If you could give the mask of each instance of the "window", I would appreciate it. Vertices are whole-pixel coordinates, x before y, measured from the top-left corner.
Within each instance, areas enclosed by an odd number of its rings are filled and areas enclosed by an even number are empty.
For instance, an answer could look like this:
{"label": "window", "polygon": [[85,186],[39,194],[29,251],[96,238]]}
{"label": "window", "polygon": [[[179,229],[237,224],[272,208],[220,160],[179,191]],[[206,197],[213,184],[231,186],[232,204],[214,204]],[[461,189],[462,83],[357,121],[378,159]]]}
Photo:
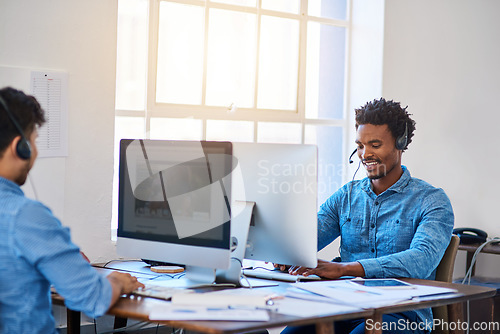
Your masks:
{"label": "window", "polygon": [[[345,181],[345,158],[351,146],[345,142],[348,121],[346,116],[348,47],[350,0],[118,0],[118,26],[115,142],[115,189],[117,182],[118,143],[121,138],[143,138],[197,140],[224,140],[250,142],[309,143],[318,145],[319,157],[318,204],[320,204]],[[115,198],[113,226],[116,230],[116,202]]]}

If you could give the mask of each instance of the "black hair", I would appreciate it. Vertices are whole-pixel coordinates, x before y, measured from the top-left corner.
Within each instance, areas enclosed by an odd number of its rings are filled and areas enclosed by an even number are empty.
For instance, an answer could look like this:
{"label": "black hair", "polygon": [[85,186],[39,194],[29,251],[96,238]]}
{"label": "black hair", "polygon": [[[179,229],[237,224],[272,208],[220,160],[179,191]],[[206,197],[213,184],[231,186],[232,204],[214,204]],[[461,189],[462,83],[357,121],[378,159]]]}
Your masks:
{"label": "black hair", "polygon": [[[9,87],[0,89],[0,95],[8,107],[10,112],[20,126],[23,131],[24,136],[29,140],[29,138],[35,129],[35,125],[41,126],[45,121],[44,112],[37,100],[33,96],[27,95],[22,91]],[[15,137],[19,136],[20,134],[8,114],[3,105],[0,104],[0,158],[5,150]]]}
{"label": "black hair", "polygon": [[360,125],[365,124],[382,125],[387,124],[388,127],[395,139],[404,135],[405,131],[407,131],[407,140],[405,148],[404,147],[403,152],[411,142],[415,128],[416,122],[410,118],[410,114],[406,111],[407,107],[402,108],[399,102],[395,102],[392,100],[387,101],[383,97],[378,100],[374,99],[374,100],[355,110],[356,131]]}

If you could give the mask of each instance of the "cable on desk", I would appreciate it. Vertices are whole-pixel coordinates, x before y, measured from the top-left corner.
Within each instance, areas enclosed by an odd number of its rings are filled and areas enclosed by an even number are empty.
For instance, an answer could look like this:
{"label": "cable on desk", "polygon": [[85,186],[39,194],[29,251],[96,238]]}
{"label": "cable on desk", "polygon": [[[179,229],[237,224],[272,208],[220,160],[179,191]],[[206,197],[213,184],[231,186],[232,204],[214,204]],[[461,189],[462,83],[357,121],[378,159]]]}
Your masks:
{"label": "cable on desk", "polygon": [[[122,260],[118,259],[114,259],[107,262],[101,266],[104,268],[118,270],[122,272],[129,272],[138,274],[135,271],[122,269],[111,268],[107,268],[107,267],[110,263],[117,262],[142,262],[142,260],[138,259],[126,259]],[[178,279],[182,278],[185,274],[185,272],[181,272],[183,273],[175,273],[171,274],[165,273],[160,273],[157,277],[150,279],[153,280],[162,277],[166,276],[172,279]]]}
{"label": "cable on desk", "polygon": [[171,279],[179,279],[185,276],[185,272],[181,272],[183,273],[173,273],[175,274],[162,273],[157,276],[153,278],[149,279],[149,281],[154,281],[154,280],[163,278],[167,277]]}
{"label": "cable on desk", "polygon": [[103,263],[103,268],[104,268],[108,267],[106,266],[113,262],[133,262],[137,261],[137,262],[141,260],[137,259],[122,259],[124,260],[118,259],[114,259],[109,261],[104,264]]}
{"label": "cable on desk", "polygon": [[247,276],[242,273],[241,275],[241,279],[242,277],[247,283],[248,284],[248,288],[252,289],[253,287],[251,283],[247,277]]}
{"label": "cable on desk", "polygon": [[255,267],[250,268],[248,269],[253,269],[253,270],[257,269],[261,269],[269,271],[275,271],[275,268],[271,269],[265,267],[257,266]]}
{"label": "cable on desk", "polygon": [[240,264],[240,268],[243,268],[243,264],[241,260],[240,259],[235,257],[231,257],[231,260],[235,260]]}
{"label": "cable on desk", "polygon": [[246,275],[243,274],[243,265],[242,261],[238,258],[234,257],[231,257],[232,260],[236,260],[240,265],[240,280],[241,278],[243,279],[247,282],[248,286],[248,288],[252,289],[253,287],[252,285],[246,276]]}

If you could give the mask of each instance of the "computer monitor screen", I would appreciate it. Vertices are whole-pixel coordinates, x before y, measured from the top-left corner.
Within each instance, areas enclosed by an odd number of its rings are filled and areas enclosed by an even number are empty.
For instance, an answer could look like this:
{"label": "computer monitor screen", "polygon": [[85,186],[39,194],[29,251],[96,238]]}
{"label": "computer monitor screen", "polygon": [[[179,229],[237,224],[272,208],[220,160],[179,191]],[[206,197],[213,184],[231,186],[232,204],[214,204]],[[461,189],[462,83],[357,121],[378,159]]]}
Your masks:
{"label": "computer monitor screen", "polygon": [[[317,147],[313,145],[296,144],[238,143],[233,143],[233,155],[238,163],[233,173],[232,184],[232,195],[233,201],[251,201],[256,203],[254,209],[253,220],[249,229],[248,242],[245,255],[246,259],[260,260],[283,264],[315,267],[317,263]],[[233,217],[239,213],[233,211]]]}
{"label": "computer monitor screen", "polygon": [[125,256],[213,269],[227,269],[230,261],[230,209],[229,205],[231,196],[232,145],[228,142],[145,140],[123,139],[120,144],[118,227],[117,250],[119,254]]}

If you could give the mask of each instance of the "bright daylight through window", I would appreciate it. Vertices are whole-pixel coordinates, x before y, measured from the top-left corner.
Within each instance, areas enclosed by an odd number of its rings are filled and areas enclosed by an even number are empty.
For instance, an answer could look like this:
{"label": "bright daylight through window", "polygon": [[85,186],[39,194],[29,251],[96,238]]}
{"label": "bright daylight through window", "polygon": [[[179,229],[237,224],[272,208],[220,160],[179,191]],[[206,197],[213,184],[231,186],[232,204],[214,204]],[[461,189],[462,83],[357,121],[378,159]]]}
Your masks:
{"label": "bright daylight through window", "polygon": [[345,141],[348,122],[346,114],[346,77],[349,52],[350,0],[118,0],[118,21],[115,128],[115,167],[112,229],[117,230],[117,168],[119,140],[140,138],[184,140],[224,140],[238,142],[300,143],[318,144],[318,204],[320,204],[344,182],[345,158],[351,147]]}

